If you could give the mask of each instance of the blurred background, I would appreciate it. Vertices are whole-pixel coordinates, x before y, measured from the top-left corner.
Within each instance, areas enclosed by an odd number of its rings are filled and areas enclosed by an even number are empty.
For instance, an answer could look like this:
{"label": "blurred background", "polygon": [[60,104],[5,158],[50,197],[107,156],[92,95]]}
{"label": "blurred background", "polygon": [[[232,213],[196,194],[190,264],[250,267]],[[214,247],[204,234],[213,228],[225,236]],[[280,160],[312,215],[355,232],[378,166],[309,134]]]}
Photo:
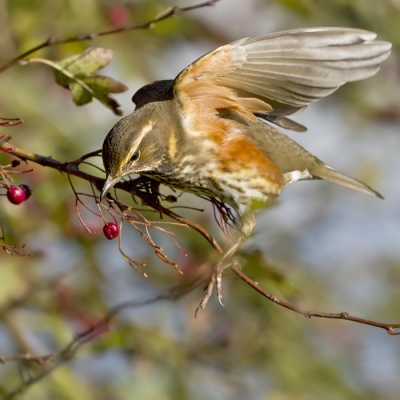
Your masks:
{"label": "blurred background", "polygon": [[[287,133],[326,163],[369,184],[385,196],[384,201],[322,181],[302,182],[289,186],[275,204],[258,215],[256,232],[241,251],[242,270],[268,291],[306,309],[328,312],[346,311],[353,315],[382,322],[400,323],[400,157],[399,119],[400,115],[400,0],[295,0],[220,0],[217,4],[157,24],[152,30],[135,31],[88,41],[47,48],[33,55],[57,61],[96,45],[114,50],[114,61],[101,73],[119,80],[130,88],[116,97],[126,114],[133,111],[132,94],[143,85],[157,79],[170,79],[204,53],[238,38],[303,27],[332,26],[355,27],[375,31],[380,39],[393,42],[393,52],[375,78],[347,85],[331,96],[311,106],[295,119],[309,128],[307,134]],[[384,330],[345,321],[303,318],[264,299],[230,272],[224,274],[224,309],[213,296],[206,309],[194,317],[194,312],[203,294],[201,286],[175,301],[155,301],[150,305],[126,309],[117,316],[108,328],[82,346],[70,361],[56,366],[53,372],[24,389],[24,382],[43,373],[53,362],[38,365],[30,361],[9,361],[0,366],[0,393],[4,398],[43,399],[149,400],[178,399],[309,399],[398,399],[400,388],[400,337],[390,337]],[[95,233],[86,232],[75,213],[75,198],[66,176],[43,166],[21,164],[20,170],[33,168],[33,172],[14,176],[16,184],[26,183],[34,193],[27,202],[16,207],[0,196],[0,218],[9,244],[25,244],[30,257],[14,257],[0,251],[0,357],[28,352],[37,357],[61,352],[76,334],[96,324],[112,307],[130,299],[147,300],[182,282],[205,263],[218,259],[215,250],[194,230],[175,228],[175,239],[188,254],[187,258],[161,232],[154,232],[154,240],[184,272],[183,277],[156,257],[153,251],[129,225],[124,231],[123,248],[131,257],[148,260],[147,279],[134,271],[119,254],[117,241],[107,241],[102,232],[103,220],[81,211],[85,222]],[[0,128],[0,135],[11,134],[13,144],[28,151],[68,162],[101,147],[105,135],[119,119],[97,101],[83,107],[75,107],[67,90],[55,84],[51,69],[41,63],[13,67],[0,75],[0,116],[23,118],[24,124],[14,128]],[[0,0],[0,65],[49,38],[102,31],[149,20],[170,5],[191,6],[196,1],[126,0]],[[203,208],[204,212],[180,209],[179,213],[206,227],[223,244],[227,241],[217,227],[209,203],[184,193],[177,204]],[[77,191],[91,193],[88,183],[73,179]],[[0,164],[8,164],[12,157],[0,153]],[[145,213],[148,219],[158,219],[157,213]]]}

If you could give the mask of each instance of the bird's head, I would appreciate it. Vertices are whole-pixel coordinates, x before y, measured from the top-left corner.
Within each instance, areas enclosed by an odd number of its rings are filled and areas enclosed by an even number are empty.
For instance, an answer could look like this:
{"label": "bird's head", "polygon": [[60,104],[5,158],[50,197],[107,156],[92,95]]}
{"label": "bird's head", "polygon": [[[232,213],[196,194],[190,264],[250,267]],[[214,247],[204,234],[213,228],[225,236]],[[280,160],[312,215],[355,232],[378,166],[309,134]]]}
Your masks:
{"label": "bird's head", "polygon": [[150,172],[154,172],[164,159],[166,151],[163,141],[163,133],[165,136],[165,129],[161,115],[156,110],[153,103],[141,108],[119,121],[111,130],[106,137],[103,145],[102,156],[107,178],[103,187],[100,198],[102,199],[117,182],[125,176],[132,174]]}

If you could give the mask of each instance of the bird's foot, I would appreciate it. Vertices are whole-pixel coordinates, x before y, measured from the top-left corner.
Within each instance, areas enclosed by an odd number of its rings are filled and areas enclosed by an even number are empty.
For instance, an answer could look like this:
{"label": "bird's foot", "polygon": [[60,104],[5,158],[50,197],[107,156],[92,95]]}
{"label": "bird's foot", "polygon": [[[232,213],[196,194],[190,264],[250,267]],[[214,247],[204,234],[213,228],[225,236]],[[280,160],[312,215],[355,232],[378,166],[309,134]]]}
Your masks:
{"label": "bird's foot", "polygon": [[236,264],[236,260],[232,258],[235,253],[242,243],[246,236],[240,236],[236,242],[234,242],[224,255],[220,261],[215,267],[209,283],[208,284],[205,289],[205,294],[202,300],[196,310],[195,317],[200,309],[204,309],[207,303],[213,292],[214,286],[216,286],[217,297],[220,304],[224,306],[222,302],[222,274],[224,270],[233,264]]}
{"label": "bird's foot", "polygon": [[224,307],[224,305],[222,302],[222,274],[225,269],[229,267],[232,263],[227,264],[229,265],[223,265],[220,263],[214,267],[214,271],[208,284],[205,289],[205,294],[195,312],[195,316],[197,316],[198,311],[205,308],[207,304],[209,299],[213,292],[215,286],[216,292],[219,303]]}

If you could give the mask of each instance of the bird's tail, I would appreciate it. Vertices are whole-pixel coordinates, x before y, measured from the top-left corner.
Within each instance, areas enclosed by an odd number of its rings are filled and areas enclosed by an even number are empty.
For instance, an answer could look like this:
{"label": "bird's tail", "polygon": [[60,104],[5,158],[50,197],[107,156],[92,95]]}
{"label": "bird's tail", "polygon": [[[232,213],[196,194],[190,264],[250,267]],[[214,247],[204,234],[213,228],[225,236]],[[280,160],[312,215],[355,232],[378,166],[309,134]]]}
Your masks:
{"label": "bird's tail", "polygon": [[382,199],[384,198],[381,194],[374,190],[370,187],[360,181],[345,175],[336,170],[331,167],[324,164],[319,164],[315,171],[310,171],[314,177],[322,179],[336,183],[364,193],[370,194]]}

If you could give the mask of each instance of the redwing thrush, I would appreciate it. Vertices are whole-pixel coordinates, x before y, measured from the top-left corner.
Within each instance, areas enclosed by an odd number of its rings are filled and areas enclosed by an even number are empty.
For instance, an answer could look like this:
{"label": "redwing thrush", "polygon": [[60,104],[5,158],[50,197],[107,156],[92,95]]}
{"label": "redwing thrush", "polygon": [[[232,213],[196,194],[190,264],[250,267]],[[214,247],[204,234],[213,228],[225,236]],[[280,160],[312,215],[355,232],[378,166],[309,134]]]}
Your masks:
{"label": "redwing thrush", "polygon": [[108,134],[104,142],[102,155],[107,176],[101,195],[101,199],[122,178],[130,174],[142,174],[169,186],[196,194],[218,198],[234,208],[241,221],[241,237],[230,247],[216,268],[200,305],[203,309],[216,283],[218,297],[221,302],[221,275],[228,259],[233,255],[244,239],[252,233],[255,225],[253,214],[254,208],[279,195],[286,185],[298,180],[311,179],[323,179],[380,197],[378,193],[363,183],[345,175],[325,164],[268,123],[272,123],[297,132],[307,129],[286,117],[301,112],[308,104],[330,94],[347,82],[364,79],[376,74],[382,62],[390,55],[391,43],[375,40],[376,34],[362,30],[347,28],[313,28],[287,31],[254,38],[245,38],[218,48],[202,57],[186,68],[173,80],[156,81],[139,89],[133,97],[136,108],[134,112],[118,122]]}

